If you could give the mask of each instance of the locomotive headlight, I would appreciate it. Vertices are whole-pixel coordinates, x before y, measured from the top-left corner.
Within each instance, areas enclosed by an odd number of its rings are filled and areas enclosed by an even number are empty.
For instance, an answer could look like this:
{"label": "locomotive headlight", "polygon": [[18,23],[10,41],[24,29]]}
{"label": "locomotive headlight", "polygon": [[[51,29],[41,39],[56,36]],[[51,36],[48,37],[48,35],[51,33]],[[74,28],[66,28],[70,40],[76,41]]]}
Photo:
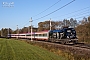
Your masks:
{"label": "locomotive headlight", "polygon": [[71,35],[70,38],[74,38],[75,36],[76,35]]}
{"label": "locomotive headlight", "polygon": [[72,36],[72,33],[71,34]]}
{"label": "locomotive headlight", "polygon": [[66,37],[69,38],[69,36]]}

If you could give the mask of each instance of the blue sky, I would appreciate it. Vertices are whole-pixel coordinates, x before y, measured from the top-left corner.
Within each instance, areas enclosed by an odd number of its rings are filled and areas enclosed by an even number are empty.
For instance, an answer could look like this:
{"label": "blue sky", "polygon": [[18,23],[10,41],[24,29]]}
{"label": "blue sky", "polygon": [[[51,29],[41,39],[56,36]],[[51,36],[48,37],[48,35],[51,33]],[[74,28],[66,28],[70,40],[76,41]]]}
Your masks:
{"label": "blue sky", "polygon": [[[59,0],[61,1],[58,0],[0,0],[0,29],[3,28],[10,28],[14,30],[17,28],[17,24],[20,29],[26,26],[26,27],[30,26],[30,21],[29,23],[31,16],[33,21],[32,23],[34,27],[38,27],[38,23],[41,22],[48,20],[50,20],[50,17],[52,21],[60,21],[64,19],[68,19],[73,18],[79,20],[81,20],[83,17],[86,17],[90,15],[90,0],[76,0],[72,3],[65,7],[55,12],[54,13],[43,18],[38,20],[35,20],[46,15],[54,11],[63,6],[73,0]],[[55,3],[57,2],[58,1],[59,1],[57,4],[56,4]],[[50,8],[48,7],[53,6]],[[43,11],[45,12],[41,13]],[[81,17],[82,17],[82,18],[78,18]],[[55,5],[53,5],[53,4],[55,4]],[[47,10],[45,11],[43,10]],[[48,8],[50,9],[47,9]],[[40,13],[42,14],[39,14]]]}

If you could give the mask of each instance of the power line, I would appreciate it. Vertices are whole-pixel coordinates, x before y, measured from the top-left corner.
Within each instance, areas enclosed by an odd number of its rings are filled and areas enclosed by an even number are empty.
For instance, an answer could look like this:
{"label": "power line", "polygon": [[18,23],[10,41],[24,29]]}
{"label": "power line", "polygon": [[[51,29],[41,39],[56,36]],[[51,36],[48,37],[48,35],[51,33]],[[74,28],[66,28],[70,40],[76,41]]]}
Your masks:
{"label": "power line", "polygon": [[83,16],[80,15],[80,16],[72,18],[74,19],[78,19],[88,16],[86,17],[90,16],[90,14],[85,15],[84,13],[82,14]]}
{"label": "power line", "polygon": [[[84,15],[84,14],[90,13],[89,11],[90,11],[90,6],[87,7],[85,7],[75,11],[62,15],[61,16],[65,16],[65,15],[71,15],[72,15],[66,18],[67,19],[73,17],[73,16],[75,17],[80,15]],[[73,13],[77,13],[77,14],[71,15],[71,14],[73,14]],[[59,19],[59,20],[63,20],[63,19]],[[77,13],[77,12],[80,12],[80,13]],[[54,16],[53,18],[55,18]],[[60,17],[60,16],[57,16]],[[80,11],[81,11],[81,12]]]}
{"label": "power line", "polygon": [[47,16],[50,15],[63,8],[75,1],[76,0],[72,0],[72,1],[59,8],[48,14],[39,18],[34,20],[34,21],[37,20],[38,20]]}
{"label": "power line", "polygon": [[66,18],[70,18],[74,16],[74,17],[84,15],[90,13],[89,10],[88,12],[84,12],[73,15],[69,17]]}
{"label": "power line", "polygon": [[[83,13],[82,15],[84,16],[78,15],[78,17],[73,17],[73,19],[79,19],[79,18],[82,18],[86,16],[90,16],[90,14],[88,14],[86,15]],[[69,18],[70,19],[70,17],[66,18],[67,19]],[[59,20],[63,20],[63,19],[59,19]],[[71,17],[72,18],[72,17]]]}
{"label": "power line", "polygon": [[90,16],[90,14],[86,15],[75,18],[76,19],[82,18],[86,16]]}
{"label": "power line", "polygon": [[[63,15],[57,17],[59,17],[69,15],[77,12],[82,11],[86,9],[90,8],[90,6],[83,8],[79,10],[74,11]],[[54,16],[54,18],[55,18],[55,17]]]}
{"label": "power line", "polygon": [[34,16],[32,17],[34,17],[43,13],[55,5],[61,1],[62,0],[58,0],[58,1],[49,7],[43,11]]}
{"label": "power line", "polygon": [[[36,19],[32,21],[38,20],[45,17],[50,15],[54,13],[63,8],[67,6],[76,0],[72,0],[72,1],[59,8],[48,14],[37,19]],[[54,4],[42,12],[38,14],[40,14],[44,12],[52,7],[56,4],[62,0],[60,0]]]}
{"label": "power line", "polygon": [[[55,5],[61,1],[62,0],[58,0],[58,1],[49,7],[43,11],[34,16],[32,17],[34,17],[43,13],[54,6]],[[24,26],[28,24],[29,22],[24,25]]]}

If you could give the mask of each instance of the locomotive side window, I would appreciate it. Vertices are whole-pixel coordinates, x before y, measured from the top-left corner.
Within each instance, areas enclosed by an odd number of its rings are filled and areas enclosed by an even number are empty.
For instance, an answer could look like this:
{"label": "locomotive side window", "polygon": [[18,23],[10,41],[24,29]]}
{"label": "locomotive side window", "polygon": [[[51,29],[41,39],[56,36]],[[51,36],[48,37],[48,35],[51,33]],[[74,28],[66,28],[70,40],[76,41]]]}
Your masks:
{"label": "locomotive side window", "polygon": [[53,38],[57,38],[57,33],[53,33]]}
{"label": "locomotive side window", "polygon": [[60,39],[60,34],[61,33],[57,32],[57,39]]}
{"label": "locomotive side window", "polygon": [[53,33],[54,37],[56,34],[57,33]]}
{"label": "locomotive side window", "polygon": [[74,33],[75,33],[75,30],[71,31]]}

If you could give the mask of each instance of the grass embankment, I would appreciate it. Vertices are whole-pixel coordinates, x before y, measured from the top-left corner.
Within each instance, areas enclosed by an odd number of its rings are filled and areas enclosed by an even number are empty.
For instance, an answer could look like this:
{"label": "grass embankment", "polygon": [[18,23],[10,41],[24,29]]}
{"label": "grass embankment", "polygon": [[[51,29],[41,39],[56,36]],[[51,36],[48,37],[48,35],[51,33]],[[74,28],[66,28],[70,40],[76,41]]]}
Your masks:
{"label": "grass embankment", "polygon": [[28,44],[25,42],[17,40],[4,39],[0,39],[0,60],[67,60],[62,57],[55,54],[44,49],[37,46],[35,46]]}

